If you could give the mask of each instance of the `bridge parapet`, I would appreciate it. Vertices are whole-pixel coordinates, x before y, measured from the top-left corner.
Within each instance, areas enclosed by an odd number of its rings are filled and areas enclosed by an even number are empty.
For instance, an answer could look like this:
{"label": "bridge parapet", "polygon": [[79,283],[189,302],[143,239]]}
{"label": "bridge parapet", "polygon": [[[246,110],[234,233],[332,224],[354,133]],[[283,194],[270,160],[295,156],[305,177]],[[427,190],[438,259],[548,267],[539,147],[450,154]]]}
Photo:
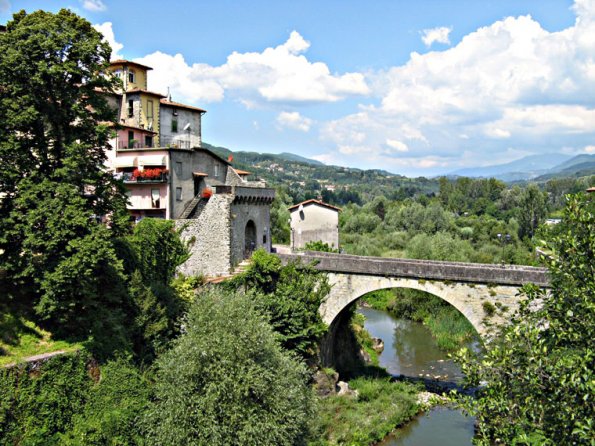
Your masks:
{"label": "bridge parapet", "polygon": [[298,254],[276,254],[284,263],[294,260],[300,260],[305,263],[315,262],[317,269],[329,272],[351,274],[360,274],[389,277],[414,278],[420,280],[435,280],[490,284],[499,285],[522,285],[528,283],[533,283],[542,287],[549,287],[550,283],[547,269],[535,267],[514,265],[481,264],[469,263],[373,257],[306,251]]}

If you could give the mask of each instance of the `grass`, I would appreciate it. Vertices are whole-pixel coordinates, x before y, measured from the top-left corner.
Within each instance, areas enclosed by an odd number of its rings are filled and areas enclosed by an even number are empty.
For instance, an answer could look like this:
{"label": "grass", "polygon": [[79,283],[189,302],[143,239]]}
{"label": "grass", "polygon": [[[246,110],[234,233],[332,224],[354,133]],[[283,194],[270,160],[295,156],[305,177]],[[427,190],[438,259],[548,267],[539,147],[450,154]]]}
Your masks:
{"label": "grass", "polygon": [[355,446],[362,445],[366,446],[382,440],[393,430],[411,419],[420,410],[417,401],[418,387],[408,383],[392,382],[388,379],[357,378],[349,382],[349,386],[358,392],[358,396],[332,396],[322,399],[320,403],[317,431],[317,439],[310,443],[310,446],[324,446],[346,444]]}
{"label": "grass", "polygon": [[2,312],[0,315],[0,366],[4,366],[12,363],[19,362],[30,356],[32,356],[61,350],[68,351],[78,350],[84,346],[80,343],[73,343],[62,340],[53,340],[50,333],[40,328],[31,321],[26,319],[21,316],[17,316],[9,312]]}
{"label": "grass", "polygon": [[369,355],[371,362],[372,366],[379,366],[379,355],[377,351],[373,349],[373,342],[372,337],[368,331],[364,329],[365,318],[362,314],[356,313],[352,316],[351,323],[351,327],[358,343],[363,350]]}

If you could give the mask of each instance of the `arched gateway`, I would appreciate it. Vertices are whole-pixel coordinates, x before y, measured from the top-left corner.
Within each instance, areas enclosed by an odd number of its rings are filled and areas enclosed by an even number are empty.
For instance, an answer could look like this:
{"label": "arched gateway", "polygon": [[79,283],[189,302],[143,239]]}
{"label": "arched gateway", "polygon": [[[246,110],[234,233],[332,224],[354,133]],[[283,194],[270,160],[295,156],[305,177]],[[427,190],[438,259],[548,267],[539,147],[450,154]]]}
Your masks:
{"label": "arched gateway", "polygon": [[[302,255],[279,255],[284,262],[297,259],[307,263],[315,261],[317,269],[327,272],[332,287],[328,297],[321,306],[320,311],[324,321],[330,326],[343,309],[362,296],[372,291],[389,288],[411,288],[434,294],[457,308],[470,322],[481,336],[488,336],[495,326],[507,323],[509,315],[517,309],[521,299],[518,293],[519,287],[526,283],[532,283],[544,287],[550,286],[546,269],[522,266],[511,266],[430,261],[403,259],[394,259],[336,254],[308,252]],[[489,317],[486,311],[486,306],[499,310]]]}

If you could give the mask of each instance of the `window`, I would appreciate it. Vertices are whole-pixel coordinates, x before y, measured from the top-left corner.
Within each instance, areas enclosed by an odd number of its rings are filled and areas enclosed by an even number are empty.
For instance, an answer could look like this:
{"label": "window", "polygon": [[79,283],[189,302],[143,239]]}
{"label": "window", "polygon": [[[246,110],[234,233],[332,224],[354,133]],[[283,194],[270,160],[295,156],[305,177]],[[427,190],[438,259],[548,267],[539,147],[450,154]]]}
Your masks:
{"label": "window", "polygon": [[132,100],[128,100],[128,117],[133,117],[134,107],[134,101]]}
{"label": "window", "polygon": [[145,147],[149,148],[153,147],[153,137],[151,136],[145,135]]}
{"label": "window", "polygon": [[219,174],[219,166],[220,165],[216,164],[214,166],[214,175],[216,178]]}
{"label": "window", "polygon": [[176,133],[178,130],[178,120],[175,116],[173,119],[172,117],[171,127],[171,131],[172,133]]}
{"label": "window", "polygon": [[153,118],[153,101],[151,100],[147,100],[147,108],[146,112],[147,118],[148,120]]}
{"label": "window", "polygon": [[134,148],[134,141],[135,143],[134,136],[134,132],[132,131],[128,131],[128,148]]}
{"label": "window", "polygon": [[178,201],[182,201],[182,188],[180,187],[176,187],[176,200]]}
{"label": "window", "polygon": [[152,208],[159,208],[160,206],[160,193],[159,189],[151,189],[151,200]]}
{"label": "window", "polygon": [[128,71],[128,81],[131,83],[135,83],[135,71],[130,69]]}
{"label": "window", "polygon": [[182,162],[176,162],[175,165],[175,172],[178,177],[181,177],[182,175],[183,170],[183,166]]}

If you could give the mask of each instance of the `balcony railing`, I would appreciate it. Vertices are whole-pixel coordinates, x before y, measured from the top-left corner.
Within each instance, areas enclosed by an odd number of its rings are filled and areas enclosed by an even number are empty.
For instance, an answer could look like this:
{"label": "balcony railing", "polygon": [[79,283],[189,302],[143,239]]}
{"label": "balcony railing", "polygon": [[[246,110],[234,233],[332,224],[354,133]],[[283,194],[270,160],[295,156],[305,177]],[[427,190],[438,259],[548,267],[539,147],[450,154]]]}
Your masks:
{"label": "balcony railing", "polygon": [[174,148],[187,149],[191,149],[192,145],[190,139],[186,139],[170,137],[166,137],[162,136],[160,139],[160,143],[162,147]]}
{"label": "balcony railing", "polygon": [[117,143],[117,149],[134,149],[151,148],[155,148],[157,147],[155,143],[156,142],[151,142],[151,144],[146,144],[146,142],[142,142],[134,140],[118,140]]}
{"label": "balcony railing", "polygon": [[134,174],[130,172],[119,172],[114,174],[115,179],[122,179],[126,183],[163,183],[167,182],[168,178],[168,174],[164,172],[157,175],[152,176],[149,178],[144,177],[134,176]]}

